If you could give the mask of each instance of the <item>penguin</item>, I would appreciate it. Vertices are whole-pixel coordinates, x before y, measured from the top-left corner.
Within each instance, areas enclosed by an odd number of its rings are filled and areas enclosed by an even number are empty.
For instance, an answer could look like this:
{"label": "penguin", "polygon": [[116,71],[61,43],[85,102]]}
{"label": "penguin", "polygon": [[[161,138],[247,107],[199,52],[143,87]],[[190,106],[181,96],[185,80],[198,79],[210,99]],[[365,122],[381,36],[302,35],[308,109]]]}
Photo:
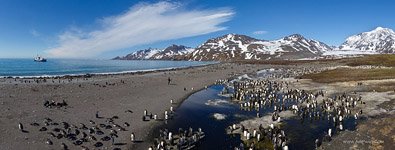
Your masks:
{"label": "penguin", "polygon": [[261,134],[259,132],[257,135],[257,141],[259,142],[261,138]]}
{"label": "penguin", "polygon": [[132,132],[130,136],[131,140],[131,142],[135,142],[135,134]]}
{"label": "penguin", "polygon": [[248,141],[251,137],[251,136],[250,132],[248,132],[246,138]]}
{"label": "penguin", "polygon": [[96,111],[95,117],[98,118],[100,118],[99,113],[99,111]]}
{"label": "penguin", "polygon": [[344,130],[343,129],[343,125],[341,123],[339,126],[340,131]]}
{"label": "penguin", "polygon": [[19,130],[23,132],[25,132],[24,128],[21,122],[20,124],[19,122],[18,126]]}
{"label": "penguin", "polygon": [[169,132],[168,135],[168,140],[170,140],[171,142],[172,138],[172,132]]}
{"label": "penguin", "polygon": [[319,144],[319,139],[316,139],[315,142],[315,146],[317,150],[320,145]]}
{"label": "penguin", "polygon": [[172,106],[170,108],[170,112],[174,112],[174,110]]}
{"label": "penguin", "polygon": [[274,129],[274,125],[272,124],[270,124],[270,128],[273,129]]}

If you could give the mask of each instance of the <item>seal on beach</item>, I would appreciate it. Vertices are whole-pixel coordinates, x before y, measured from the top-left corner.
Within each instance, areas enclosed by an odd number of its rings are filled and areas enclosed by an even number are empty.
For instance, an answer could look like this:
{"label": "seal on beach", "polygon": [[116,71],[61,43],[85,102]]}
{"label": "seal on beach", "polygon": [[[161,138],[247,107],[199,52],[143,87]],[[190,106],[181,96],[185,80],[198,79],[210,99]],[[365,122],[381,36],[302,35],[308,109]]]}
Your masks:
{"label": "seal on beach", "polygon": [[62,150],[68,150],[68,148],[66,144],[65,143],[61,143],[61,146]]}

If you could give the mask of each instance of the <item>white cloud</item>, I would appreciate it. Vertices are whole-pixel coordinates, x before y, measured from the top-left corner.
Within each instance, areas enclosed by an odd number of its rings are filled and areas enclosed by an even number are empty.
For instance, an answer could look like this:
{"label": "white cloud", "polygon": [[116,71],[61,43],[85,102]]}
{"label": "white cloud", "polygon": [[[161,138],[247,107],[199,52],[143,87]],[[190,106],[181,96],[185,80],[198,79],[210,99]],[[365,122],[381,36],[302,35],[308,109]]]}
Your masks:
{"label": "white cloud", "polygon": [[74,29],[65,32],[58,36],[58,45],[46,51],[51,57],[91,57],[102,53],[121,49],[143,44],[147,44],[161,41],[201,35],[226,29],[226,27],[220,26],[220,24],[229,21],[234,13],[232,10],[225,8],[213,10],[185,10],[179,3],[163,2],[159,2],[154,4],[138,4],[132,7],[125,13],[115,16],[107,17],[100,20],[101,28],[91,31],[82,31]]}
{"label": "white cloud", "polygon": [[31,35],[34,35],[32,36],[36,37],[40,36],[40,34],[37,30],[33,29],[29,31]]}
{"label": "white cloud", "polygon": [[260,30],[258,31],[254,31],[253,34],[255,35],[259,35],[269,33],[266,31]]}

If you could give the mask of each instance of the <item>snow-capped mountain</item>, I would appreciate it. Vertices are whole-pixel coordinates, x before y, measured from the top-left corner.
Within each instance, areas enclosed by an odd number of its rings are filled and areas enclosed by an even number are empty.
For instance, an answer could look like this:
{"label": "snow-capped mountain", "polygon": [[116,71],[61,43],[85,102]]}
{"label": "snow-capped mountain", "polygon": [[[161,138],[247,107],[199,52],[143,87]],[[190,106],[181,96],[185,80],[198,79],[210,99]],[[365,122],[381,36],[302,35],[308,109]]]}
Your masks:
{"label": "snow-capped mountain", "polygon": [[154,55],[160,52],[162,50],[158,49],[148,48],[149,49],[140,50],[135,52],[122,57],[118,56],[112,59],[123,60],[136,60],[145,59],[149,59]]}
{"label": "snow-capped mountain", "polygon": [[344,43],[340,46],[339,47],[340,50],[354,50],[371,51],[381,53],[395,53],[395,33],[393,30],[386,28],[381,27],[377,27],[377,28],[371,31],[362,33],[348,37]]}
{"label": "snow-capped mountain", "polygon": [[256,39],[245,35],[232,34],[228,34],[223,36],[207,40],[207,41],[199,46],[195,49],[180,45],[172,45],[162,50],[158,49],[153,49],[141,50],[127,55],[123,57],[117,57],[113,59],[130,60],[142,59],[163,60],[188,60],[205,61],[209,60],[224,61],[250,59],[260,60],[279,59],[296,59],[313,58],[318,57],[326,51],[331,50],[331,47],[319,41],[307,39],[297,33],[277,40],[269,41]]}
{"label": "snow-capped mountain", "polygon": [[176,45],[174,44],[164,49],[156,49],[148,48],[150,49],[141,50],[137,51],[122,57],[119,56],[112,59],[123,60],[157,60],[155,59],[162,60],[182,60],[186,59],[185,56],[186,55],[192,52],[195,49],[181,45]]}
{"label": "snow-capped mountain", "polygon": [[291,35],[278,40],[271,41],[261,40],[250,37],[244,35],[232,34],[228,34],[223,36],[207,40],[207,41],[198,47],[190,55],[190,60],[213,60],[226,61],[231,60],[254,59],[260,60],[261,59],[294,59],[319,57],[322,53],[332,49],[324,43],[314,40],[309,40],[298,34]]}
{"label": "snow-capped mountain", "polygon": [[164,59],[168,60],[173,59],[181,59],[181,57],[190,53],[195,50],[192,48],[181,45],[176,45],[174,44],[164,49],[153,55],[150,59]]}

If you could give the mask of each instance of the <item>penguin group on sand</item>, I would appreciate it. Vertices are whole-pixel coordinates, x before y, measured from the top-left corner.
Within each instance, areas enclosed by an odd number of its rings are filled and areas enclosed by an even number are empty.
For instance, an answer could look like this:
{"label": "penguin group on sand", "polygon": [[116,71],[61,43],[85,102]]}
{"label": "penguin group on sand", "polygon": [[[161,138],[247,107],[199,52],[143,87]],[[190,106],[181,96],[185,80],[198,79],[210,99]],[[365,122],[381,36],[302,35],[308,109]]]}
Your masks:
{"label": "penguin group on sand", "polygon": [[[99,112],[96,112],[96,121],[90,120],[88,124],[80,123],[76,124],[63,121],[61,122],[57,122],[50,118],[44,118],[42,122],[38,122],[30,123],[31,127],[28,128],[30,132],[37,132],[47,136],[43,142],[48,145],[55,149],[60,149],[65,150],[70,149],[70,146],[79,147],[82,149],[87,150],[90,148],[94,149],[101,148],[105,146],[111,146],[115,149],[120,149],[119,146],[124,145],[130,141],[117,141],[119,137],[119,132],[130,132],[127,128],[131,126],[128,122],[124,122],[122,127],[122,122],[116,121],[120,118],[117,116],[107,118],[99,116]],[[21,122],[18,125],[19,130],[23,132],[28,132]],[[133,142],[136,138],[132,132],[131,134],[132,137],[131,142]],[[60,148],[52,147],[52,146],[60,145]],[[124,112],[130,112],[129,110]]]}
{"label": "penguin group on sand", "polygon": [[[157,120],[155,121],[164,120],[166,124],[168,119],[169,120],[173,118],[175,110],[173,106],[170,106],[169,109],[165,110],[163,114],[163,118],[161,120],[158,116],[158,114],[154,114],[150,113],[148,115],[148,111],[149,110],[145,109],[142,116],[142,121],[146,121]],[[175,104],[173,99],[171,99],[170,102],[171,105]]]}
{"label": "penguin group on sand", "polygon": [[191,127],[187,130],[184,130],[180,127],[177,132],[172,132],[167,129],[161,130],[159,130],[159,137],[155,138],[154,145],[149,147],[148,149],[151,150],[163,150],[178,149],[187,150],[191,149],[195,149],[201,141],[205,136],[205,133],[201,130],[203,129],[199,128],[195,132]]}

